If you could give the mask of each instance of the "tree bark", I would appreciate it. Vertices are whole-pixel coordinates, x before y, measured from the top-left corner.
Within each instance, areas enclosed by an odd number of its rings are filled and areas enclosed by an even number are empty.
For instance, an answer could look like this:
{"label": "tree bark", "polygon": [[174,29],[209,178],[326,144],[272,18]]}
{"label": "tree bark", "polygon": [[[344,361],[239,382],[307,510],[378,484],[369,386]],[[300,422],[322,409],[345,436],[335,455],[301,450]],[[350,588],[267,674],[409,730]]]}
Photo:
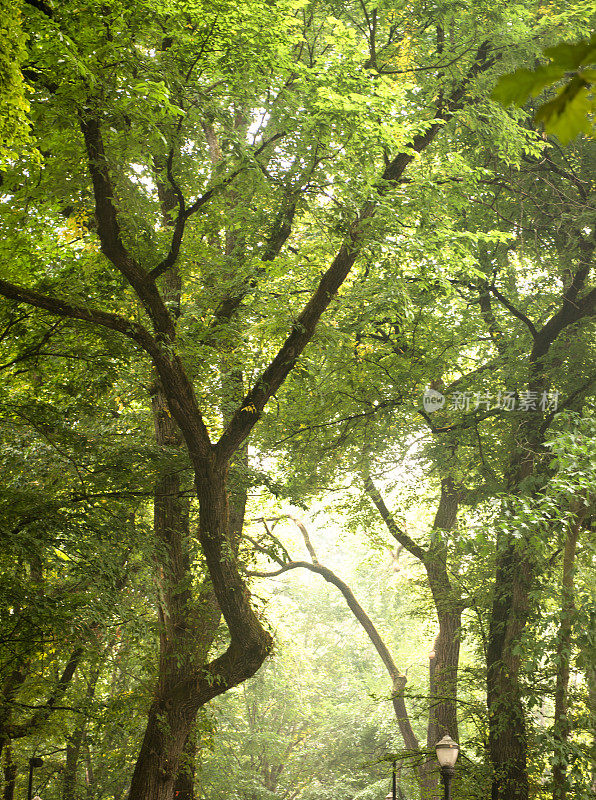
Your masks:
{"label": "tree bark", "polygon": [[561,617],[558,635],[556,659],[557,669],[555,693],[554,726],[555,751],[553,762],[553,800],[566,800],[568,787],[566,776],[566,768],[565,751],[571,728],[568,712],[568,691],[571,663],[572,629],[575,612],[574,572],[577,544],[584,515],[580,512],[575,515],[572,524],[568,526],[564,552],[561,597]]}
{"label": "tree bark", "polygon": [[85,729],[85,725],[79,725],[75,730],[72,735],[68,737],[66,744],[66,754],[63,773],[62,800],[76,800],[77,796],[77,770]]}
{"label": "tree bark", "polygon": [[494,773],[491,799],[496,800],[527,800],[529,788],[527,769],[527,741],[522,693],[519,681],[519,669],[520,659],[517,648],[528,614],[528,593],[530,585],[530,566],[513,545],[507,542],[498,560],[487,650],[487,703],[489,711],[489,748]]}
{"label": "tree bark", "polygon": [[433,524],[432,538],[424,562],[430,588],[432,593],[440,630],[434,642],[434,656],[430,658],[430,700],[427,745],[431,750],[444,735],[450,735],[456,742],[459,738],[457,712],[457,686],[461,630],[462,602],[458,592],[453,588],[449,576],[447,558],[447,548],[443,537],[454,529],[457,523],[457,513],[459,505],[459,494],[450,478],[442,480],[440,500]]}
{"label": "tree bark", "polygon": [[[497,552],[495,578],[487,650],[487,699],[489,719],[489,750],[493,771],[492,800],[529,800],[526,723],[520,678],[520,642],[531,608],[530,592],[534,578],[534,562],[531,543],[527,537],[515,535],[513,531],[500,530],[497,537]],[[492,286],[491,291],[508,310],[525,324],[534,340],[529,354],[528,390],[539,393],[548,386],[548,368],[546,360],[552,345],[566,328],[586,317],[592,316],[596,307],[596,288],[581,296],[591,266],[594,244],[583,239],[580,234],[578,238],[578,265],[570,285],[562,296],[559,308],[539,330],[525,315],[517,310]],[[513,496],[522,494],[528,478],[535,473],[549,419],[536,412],[525,414],[514,431],[515,443],[506,476],[509,490]]]}
{"label": "tree bark", "polygon": [[13,800],[14,796],[17,777],[18,772],[16,763],[13,759],[12,750],[10,744],[6,746],[4,753],[5,762],[4,769],[4,779],[3,800]]}
{"label": "tree bark", "polygon": [[[77,800],[77,772],[81,750],[85,737],[87,725],[87,720],[84,715],[71,735],[67,737],[65,762],[63,775],[62,800]],[[94,698],[103,663],[114,646],[114,639],[103,650],[90,675],[85,696],[87,704]]]}
{"label": "tree bark", "polygon": [[[205,664],[219,625],[221,615],[210,586],[206,582],[195,599],[191,590],[189,500],[184,494],[180,471],[166,467],[158,478],[154,495],[155,568],[159,597],[160,642],[158,676],[156,695],[149,714],[144,738],[131,783],[130,799],[150,789],[148,796],[153,799],[172,797],[176,790],[189,799],[193,796],[192,777],[195,770],[189,769],[188,758],[192,751],[194,726],[198,706],[180,694],[180,687],[187,677]],[[156,441],[161,447],[175,450],[183,448],[183,440],[169,410],[161,383],[157,379],[153,387],[152,404]]]}
{"label": "tree bark", "polygon": [[195,761],[197,750],[194,725],[184,744],[183,753],[174,788],[174,800],[194,800]]}

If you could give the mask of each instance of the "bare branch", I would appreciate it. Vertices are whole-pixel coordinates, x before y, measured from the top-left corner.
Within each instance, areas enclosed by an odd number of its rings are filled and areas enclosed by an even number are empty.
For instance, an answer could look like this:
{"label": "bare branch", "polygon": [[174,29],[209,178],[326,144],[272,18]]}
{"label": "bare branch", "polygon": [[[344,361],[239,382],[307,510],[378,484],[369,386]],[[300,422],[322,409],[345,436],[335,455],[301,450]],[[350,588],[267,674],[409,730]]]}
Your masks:
{"label": "bare branch", "polygon": [[419,752],[419,742],[412,728],[403,697],[403,691],[406,685],[407,679],[396,666],[392,656],[374,624],[363,609],[346,583],[337,576],[331,570],[324,566],[303,561],[294,561],[284,565],[278,570],[271,573],[253,572],[249,574],[259,577],[271,577],[294,569],[303,568],[320,575],[328,582],[337,587],[344,597],[348,606],[361,626],[365,631],[381,659],[392,682],[392,699],[398,723],[406,748]]}
{"label": "bare branch", "polygon": [[364,480],[365,489],[370,498],[377,509],[391,535],[407,550],[416,558],[424,564],[426,560],[427,555],[426,551],[402,530],[397,524],[393,516],[387,507],[379,491],[369,475]]}
{"label": "bare branch", "polygon": [[503,306],[509,310],[511,314],[524,323],[530,332],[533,338],[535,339],[537,335],[537,330],[532,321],[522,312],[513,305],[494,285],[489,286],[489,290],[499,301]]}

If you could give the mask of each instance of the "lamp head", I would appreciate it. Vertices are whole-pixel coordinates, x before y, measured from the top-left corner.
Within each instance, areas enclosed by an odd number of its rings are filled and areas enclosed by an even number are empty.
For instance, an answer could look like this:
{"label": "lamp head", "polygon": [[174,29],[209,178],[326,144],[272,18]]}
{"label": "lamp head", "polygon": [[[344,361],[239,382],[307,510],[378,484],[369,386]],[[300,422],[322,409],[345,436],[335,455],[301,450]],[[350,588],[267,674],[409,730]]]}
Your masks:
{"label": "lamp head", "polygon": [[437,758],[441,767],[448,767],[453,768],[458,756],[459,750],[459,746],[450,736],[446,735],[435,746]]}

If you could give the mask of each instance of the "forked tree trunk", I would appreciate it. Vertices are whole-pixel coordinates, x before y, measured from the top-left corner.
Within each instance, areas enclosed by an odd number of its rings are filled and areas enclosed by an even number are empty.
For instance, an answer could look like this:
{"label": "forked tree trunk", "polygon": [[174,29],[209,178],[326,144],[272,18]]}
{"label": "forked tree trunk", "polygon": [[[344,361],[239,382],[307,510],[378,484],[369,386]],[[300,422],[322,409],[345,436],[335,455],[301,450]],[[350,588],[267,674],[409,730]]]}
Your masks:
{"label": "forked tree trunk", "polygon": [[[246,441],[269,400],[282,385],[313,336],[319,320],[346,279],[370,238],[370,224],[388,191],[399,183],[416,154],[424,151],[455,112],[464,105],[470,81],[494,64],[487,41],[483,41],[475,52],[471,66],[441,104],[440,119],[412,138],[411,147],[388,160],[376,184],[376,192],[355,214],[336,253],[301,312],[290,320],[287,338],[240,403],[218,441],[212,441],[189,374],[176,344],[175,316],[169,308],[157,282],[177,263],[187,222],[216,193],[216,184],[194,201],[187,203],[172,171],[185,136],[173,136],[166,166],[167,179],[176,197],[177,213],[167,254],[148,268],[128,249],[115,200],[119,195],[113,183],[102,131],[103,123],[92,97],[76,111],[87,154],[87,164],[93,188],[97,233],[103,255],[136,292],[152,330],[129,316],[83,306],[0,279],[0,294],[12,301],[25,303],[65,318],[79,320],[116,331],[138,344],[147,354],[156,370],[168,407],[184,439],[193,468],[200,520],[199,537],[214,594],[230,633],[229,648],[210,663],[197,666],[194,636],[188,636],[187,618],[164,617],[165,650],[160,659],[160,680],[131,784],[130,800],[171,800],[182,752],[197,710],[209,700],[254,675],[272,648],[272,640],[251,605],[250,592],[235,558],[229,534],[226,482],[231,460]],[[165,563],[164,588],[175,610],[185,606],[179,597],[188,591],[188,582],[170,582],[174,574]],[[274,237],[273,258],[287,237],[292,216]],[[237,299],[232,299],[231,306],[237,308]]]}

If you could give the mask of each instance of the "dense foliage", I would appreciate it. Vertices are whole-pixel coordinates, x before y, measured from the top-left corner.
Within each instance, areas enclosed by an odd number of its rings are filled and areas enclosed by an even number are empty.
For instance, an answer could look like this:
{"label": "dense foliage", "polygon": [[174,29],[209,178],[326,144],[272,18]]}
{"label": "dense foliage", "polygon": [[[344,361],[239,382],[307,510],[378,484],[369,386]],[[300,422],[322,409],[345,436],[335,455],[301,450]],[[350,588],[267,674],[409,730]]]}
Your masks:
{"label": "dense foliage", "polygon": [[[152,0],[131,4],[33,1],[0,4],[0,166],[0,394],[1,490],[0,733],[5,800],[23,799],[30,787],[45,800],[267,800],[382,799],[395,762],[397,798],[435,800],[443,794],[433,747],[446,734],[461,743],[453,797],[500,800],[586,800],[594,793],[596,687],[593,586],[596,466],[594,288],[596,142],[585,137],[592,99],[593,13],[590,2],[319,2],[315,0]],[[550,139],[537,125],[546,114],[557,117]]]}

